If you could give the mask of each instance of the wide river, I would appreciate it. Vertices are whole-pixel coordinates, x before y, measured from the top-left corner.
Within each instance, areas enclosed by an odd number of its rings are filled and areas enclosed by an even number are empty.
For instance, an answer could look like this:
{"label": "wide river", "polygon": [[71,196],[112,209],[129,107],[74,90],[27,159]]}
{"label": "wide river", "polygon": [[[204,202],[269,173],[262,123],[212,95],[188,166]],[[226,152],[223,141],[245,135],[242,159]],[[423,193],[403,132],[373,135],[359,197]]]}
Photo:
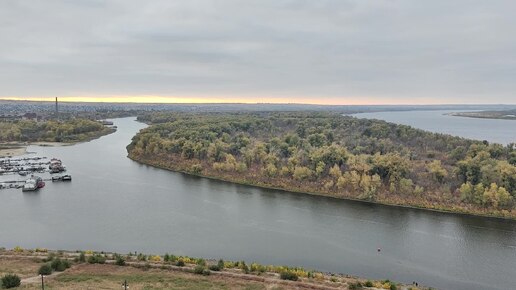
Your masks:
{"label": "wide river", "polygon": [[[441,289],[513,289],[516,284],[516,221],[476,217],[386,206],[270,190],[244,186],[171,172],[139,164],[128,159],[125,147],[136,133],[145,126],[131,118],[115,119],[118,132],[93,141],[66,147],[28,147],[33,156],[59,157],[66,164],[74,180],[70,183],[47,183],[46,187],[35,193],[23,193],[19,190],[0,190],[0,246],[11,248],[18,245],[26,248],[43,247],[54,249],[85,249],[124,252],[133,251],[158,254],[169,253],[202,257],[252,261],[268,264],[296,265],[320,270],[350,274],[375,279],[387,279],[410,283],[414,281]],[[14,179],[19,177],[8,175],[0,178]]]}
{"label": "wide river", "polygon": [[352,115],[359,118],[377,119],[399,124],[409,125],[413,127],[433,132],[453,135],[471,139],[484,140],[491,142],[505,144],[516,143],[516,120],[492,119],[487,119],[463,117],[449,115],[449,113],[458,112],[467,112],[472,111],[448,110],[436,110],[434,111],[412,111],[390,112],[360,113]]}

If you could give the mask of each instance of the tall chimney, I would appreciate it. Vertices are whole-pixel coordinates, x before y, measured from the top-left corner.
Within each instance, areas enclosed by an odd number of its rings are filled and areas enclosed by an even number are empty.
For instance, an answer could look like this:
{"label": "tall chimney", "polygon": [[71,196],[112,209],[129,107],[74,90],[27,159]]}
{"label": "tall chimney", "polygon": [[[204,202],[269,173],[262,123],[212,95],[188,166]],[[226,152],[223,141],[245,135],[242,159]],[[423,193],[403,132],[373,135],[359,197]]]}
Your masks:
{"label": "tall chimney", "polygon": [[55,101],[55,109],[56,119],[58,116],[58,99],[56,96]]}

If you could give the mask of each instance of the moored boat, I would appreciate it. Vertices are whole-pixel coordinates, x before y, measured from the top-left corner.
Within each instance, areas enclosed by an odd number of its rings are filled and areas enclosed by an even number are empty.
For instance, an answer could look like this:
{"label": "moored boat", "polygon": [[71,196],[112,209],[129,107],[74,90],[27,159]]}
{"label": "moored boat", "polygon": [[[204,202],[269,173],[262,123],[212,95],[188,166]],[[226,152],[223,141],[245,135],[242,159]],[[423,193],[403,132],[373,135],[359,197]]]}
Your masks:
{"label": "moored boat", "polygon": [[26,181],[22,188],[22,191],[35,191],[40,188],[42,188],[45,186],[45,182],[43,181],[41,177],[35,176],[31,176],[31,178],[27,180]]}

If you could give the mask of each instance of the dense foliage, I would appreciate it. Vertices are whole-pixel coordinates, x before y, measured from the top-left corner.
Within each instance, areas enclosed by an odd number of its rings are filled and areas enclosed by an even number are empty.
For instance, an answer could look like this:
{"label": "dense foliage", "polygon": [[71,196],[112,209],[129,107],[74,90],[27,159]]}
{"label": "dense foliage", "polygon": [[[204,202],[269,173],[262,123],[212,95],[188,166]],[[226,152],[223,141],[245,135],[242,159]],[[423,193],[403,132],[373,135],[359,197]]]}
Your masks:
{"label": "dense foliage", "polygon": [[7,289],[19,287],[21,283],[21,278],[20,280],[19,276],[12,274],[5,274],[1,279],[0,288],[4,288]]}
{"label": "dense foliage", "polygon": [[71,119],[64,121],[50,120],[41,122],[29,120],[23,120],[11,122],[0,122],[0,142],[16,142],[35,141],[58,142],[69,142],[84,141],[90,138],[110,133],[112,129],[106,127],[99,122],[86,119]]}
{"label": "dense foliage", "polygon": [[505,146],[427,132],[406,126],[393,124],[382,121],[361,119],[328,113],[216,113],[206,114],[184,113],[159,113],[142,118],[145,122],[157,123],[141,131],[128,147],[130,158],[161,167],[243,183],[350,198],[451,210],[510,216],[515,216],[514,203],[516,196],[516,150],[514,144]]}

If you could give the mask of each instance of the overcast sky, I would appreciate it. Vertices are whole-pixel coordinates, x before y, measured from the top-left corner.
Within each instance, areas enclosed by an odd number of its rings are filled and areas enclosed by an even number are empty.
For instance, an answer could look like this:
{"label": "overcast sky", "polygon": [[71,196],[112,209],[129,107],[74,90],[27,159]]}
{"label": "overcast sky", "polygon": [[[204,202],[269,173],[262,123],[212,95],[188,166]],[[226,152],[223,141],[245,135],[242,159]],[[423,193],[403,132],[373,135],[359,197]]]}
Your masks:
{"label": "overcast sky", "polygon": [[99,0],[51,1],[0,0],[0,97],[54,97],[106,98],[136,100],[275,102],[344,104],[391,103],[516,103],[516,1],[436,0],[417,1],[413,0],[296,0],[225,0],[105,1]]}

